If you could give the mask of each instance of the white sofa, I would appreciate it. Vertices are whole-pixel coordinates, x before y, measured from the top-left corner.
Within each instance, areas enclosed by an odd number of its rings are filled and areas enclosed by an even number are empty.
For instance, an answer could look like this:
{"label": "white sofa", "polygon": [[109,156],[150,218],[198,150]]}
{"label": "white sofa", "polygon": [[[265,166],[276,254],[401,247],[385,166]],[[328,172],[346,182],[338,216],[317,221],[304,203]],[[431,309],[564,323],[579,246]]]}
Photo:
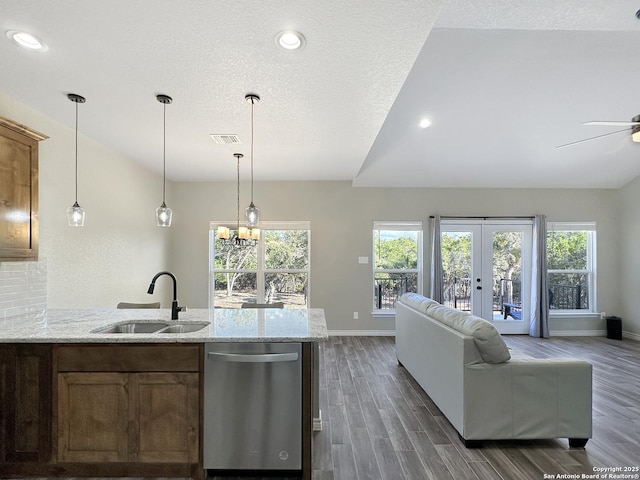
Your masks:
{"label": "white sofa", "polygon": [[442,305],[421,295],[406,293],[396,302],[396,348],[398,360],[415,379],[456,429],[467,447],[480,447],[483,440],[568,438],[571,447],[583,447],[592,435],[592,364],[574,359],[535,359],[508,349],[503,339],[491,323],[478,317]]}

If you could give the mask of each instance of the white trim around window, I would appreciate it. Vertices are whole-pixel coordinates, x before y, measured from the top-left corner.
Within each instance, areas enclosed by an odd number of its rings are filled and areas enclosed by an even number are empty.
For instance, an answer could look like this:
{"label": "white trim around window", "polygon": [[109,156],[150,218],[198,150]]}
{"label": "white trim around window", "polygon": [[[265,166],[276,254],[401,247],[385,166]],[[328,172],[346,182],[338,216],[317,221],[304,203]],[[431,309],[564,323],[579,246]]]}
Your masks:
{"label": "white trim around window", "polygon": [[[380,298],[380,293],[376,294],[376,275],[381,274],[388,274],[392,275],[405,274],[416,274],[416,293],[422,293],[423,277],[423,225],[422,221],[374,221],[372,233],[372,283],[373,287],[372,312],[372,317],[385,317],[395,315],[395,308],[380,308],[376,303],[376,298]],[[416,232],[417,252],[417,268],[406,268],[401,269],[391,268],[376,268],[376,264],[377,258],[376,253],[375,236],[377,231],[400,232]]]}
{"label": "white trim around window", "polygon": [[586,287],[588,291],[588,308],[582,309],[550,309],[550,316],[590,316],[597,315],[597,289],[596,222],[548,222],[547,227],[547,235],[557,232],[587,232],[586,259],[586,269],[554,269],[548,268],[547,275],[558,274],[572,274],[585,275],[587,278],[586,283]]}

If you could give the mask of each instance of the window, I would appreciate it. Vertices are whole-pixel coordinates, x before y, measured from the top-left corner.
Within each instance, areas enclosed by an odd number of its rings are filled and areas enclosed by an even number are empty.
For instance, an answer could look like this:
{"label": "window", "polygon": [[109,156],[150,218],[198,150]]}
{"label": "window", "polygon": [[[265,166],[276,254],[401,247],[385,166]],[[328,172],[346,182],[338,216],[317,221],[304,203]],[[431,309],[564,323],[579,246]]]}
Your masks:
{"label": "window", "polygon": [[395,301],[405,292],[422,293],[422,222],[374,222],[373,237],[373,253],[374,313],[395,312]]}
{"label": "window", "polygon": [[256,247],[226,247],[216,236],[217,225],[224,222],[210,222],[210,261],[211,269],[210,306],[218,308],[240,308],[242,303],[248,302],[261,303],[283,302],[286,308],[306,308],[309,302],[310,254],[310,222],[261,222],[261,239]]}
{"label": "window", "polygon": [[594,312],[596,307],[595,303],[596,239],[595,223],[555,223],[549,222],[547,236],[547,252],[549,300],[551,312]]}

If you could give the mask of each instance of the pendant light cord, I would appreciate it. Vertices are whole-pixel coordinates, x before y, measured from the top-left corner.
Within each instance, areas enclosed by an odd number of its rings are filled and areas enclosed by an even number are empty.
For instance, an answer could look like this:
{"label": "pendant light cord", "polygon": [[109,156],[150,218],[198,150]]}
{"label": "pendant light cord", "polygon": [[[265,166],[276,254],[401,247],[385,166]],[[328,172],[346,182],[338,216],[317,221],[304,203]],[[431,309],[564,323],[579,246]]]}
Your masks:
{"label": "pendant light cord", "polygon": [[75,102],[75,160],[75,204],[77,204],[78,192],[78,102]]}
{"label": "pendant light cord", "polygon": [[251,101],[251,205],[253,205],[253,195],[254,181],[253,174],[254,169],[253,165],[254,153],[254,104],[255,100],[253,98]]}
{"label": "pendant light cord", "polygon": [[239,164],[240,160],[240,156],[236,154],[237,162],[237,231],[239,231],[240,215],[240,168]]}
{"label": "pendant light cord", "polygon": [[163,206],[166,205],[165,201],[166,185],[166,103],[163,103]]}

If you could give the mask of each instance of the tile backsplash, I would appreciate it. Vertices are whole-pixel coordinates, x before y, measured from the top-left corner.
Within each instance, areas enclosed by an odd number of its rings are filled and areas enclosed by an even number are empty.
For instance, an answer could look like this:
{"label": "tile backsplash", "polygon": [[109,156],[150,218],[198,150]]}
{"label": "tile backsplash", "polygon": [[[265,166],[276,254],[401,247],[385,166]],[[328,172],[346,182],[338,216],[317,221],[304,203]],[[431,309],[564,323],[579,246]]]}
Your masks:
{"label": "tile backsplash", "polygon": [[36,262],[0,262],[0,319],[25,313],[46,309],[47,297],[47,272],[45,259],[41,259]]}

